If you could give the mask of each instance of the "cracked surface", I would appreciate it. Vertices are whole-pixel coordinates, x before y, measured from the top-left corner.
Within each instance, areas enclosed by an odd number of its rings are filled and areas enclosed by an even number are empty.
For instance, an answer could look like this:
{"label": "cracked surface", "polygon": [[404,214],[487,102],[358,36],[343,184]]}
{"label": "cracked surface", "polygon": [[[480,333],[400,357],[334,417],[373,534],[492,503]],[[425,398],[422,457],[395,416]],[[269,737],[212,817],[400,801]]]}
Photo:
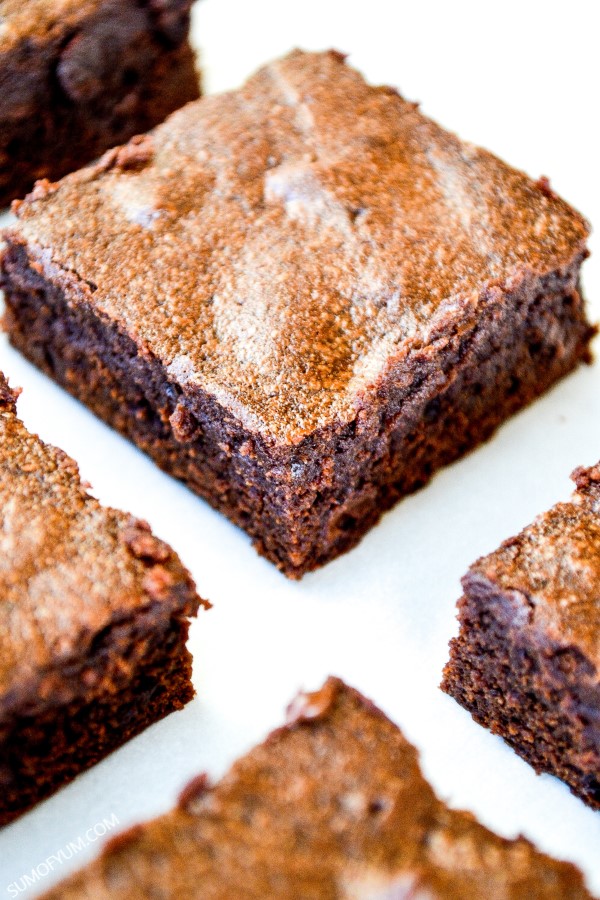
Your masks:
{"label": "cracked surface", "polygon": [[330,679],[318,693],[300,696],[290,708],[290,723],[238,761],[213,789],[201,775],[182,794],[178,809],[148,824],[138,826],[111,841],[99,860],[45,896],[47,900],[160,898],[201,898],[209,900],[303,897],[324,900],[373,900],[493,897],[497,900],[532,900],[588,897],[580,873],[571,865],[559,863],[536,851],[526,839],[504,840],[478,824],[470,814],[451,810],[437,798],[420,772],[416,751],[381,711],[337,679]]}

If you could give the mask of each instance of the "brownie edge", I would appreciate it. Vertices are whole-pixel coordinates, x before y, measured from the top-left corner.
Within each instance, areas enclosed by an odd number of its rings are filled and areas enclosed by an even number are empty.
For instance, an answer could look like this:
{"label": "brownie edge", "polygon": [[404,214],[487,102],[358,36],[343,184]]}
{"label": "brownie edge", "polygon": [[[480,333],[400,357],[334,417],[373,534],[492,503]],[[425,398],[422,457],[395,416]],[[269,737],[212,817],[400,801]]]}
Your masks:
{"label": "brownie edge", "polygon": [[54,180],[96,158],[108,148],[150,128],[164,120],[168,114],[199,96],[199,79],[188,37],[191,0],[37,0],[3,0],[1,6],[0,55],[0,208],[31,190],[36,179],[47,178]]}
{"label": "brownie edge", "polygon": [[594,809],[600,809],[600,568],[600,465],[577,469],[572,476],[578,486],[570,502],[559,503],[516,536],[504,542],[498,550],[474,564],[463,580],[464,595],[458,603],[459,635],[451,641],[449,657],[441,688],[465,707],[476,721],[500,736],[539,773],[546,772],[563,780],[574,793]]}
{"label": "brownie edge", "polygon": [[183,707],[193,696],[191,656],[186,646],[190,618],[202,604],[190,575],[172,549],[154,535],[146,522],[102,506],[88,494],[73,460],[28,431],[16,415],[16,396],[0,373],[0,670],[0,826],[6,825],[145,728],[172,711]]}

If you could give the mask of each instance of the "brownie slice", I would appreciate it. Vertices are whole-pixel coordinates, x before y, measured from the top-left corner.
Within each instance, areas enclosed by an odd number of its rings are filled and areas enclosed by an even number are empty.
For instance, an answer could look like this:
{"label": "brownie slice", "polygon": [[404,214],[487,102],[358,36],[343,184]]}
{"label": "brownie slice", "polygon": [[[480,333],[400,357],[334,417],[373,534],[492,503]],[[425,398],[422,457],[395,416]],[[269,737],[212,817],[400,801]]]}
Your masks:
{"label": "brownie slice", "polygon": [[570,502],[558,504],[493,553],[474,564],[463,580],[464,595],[459,602],[460,634],[451,643],[450,659],[445,669],[442,688],[466,708],[476,720],[504,738],[538,772],[548,772],[564,780],[572,791],[592,807],[600,810],[600,466],[573,472],[577,488]]}
{"label": "brownie slice", "polygon": [[188,37],[191,0],[0,0],[0,208],[16,197],[25,195],[37,178],[48,177],[56,179],[97,157],[101,152],[162,121],[168,114],[199,95],[198,77]]}
{"label": "brownie slice", "polygon": [[485,439],[506,418],[588,357],[589,329],[578,284],[580,264],[586,255],[587,223],[542,182],[537,183],[437,126],[390,88],[372,87],[335,52],[314,54],[297,51],[259,71],[241,90],[188,105],[149,135],[105,155],[101,162],[54,185],[41,185],[18,207],[19,227],[10,234],[2,265],[10,339],[34,362],[250,534],[258,550],[294,578],[349,549],[397,499],[425,483],[436,469]]}
{"label": "brownie slice", "polygon": [[151,533],[148,524],[102,506],[87,493],[76,464],[67,455],[30,434],[16,415],[15,395],[0,374],[0,826],[8,823],[136,734],[192,698],[191,657],[186,648],[189,617],[196,614],[200,602],[191,579],[173,550]]}
{"label": "brownie slice", "polygon": [[365,698],[336,679],[329,679],[318,693],[299,696],[290,707],[289,724],[270,735],[265,742],[240,759],[213,789],[202,775],[183,792],[178,809],[149,823],[134,828],[109,843],[98,860],[45,896],[47,900],[79,898],[201,898],[205,900],[232,898],[345,898],[379,900],[398,898],[524,898],[589,898],[578,869],[540,854],[526,839],[504,840],[483,827],[468,813],[451,810],[437,798],[420,772],[416,751],[389,720]]}

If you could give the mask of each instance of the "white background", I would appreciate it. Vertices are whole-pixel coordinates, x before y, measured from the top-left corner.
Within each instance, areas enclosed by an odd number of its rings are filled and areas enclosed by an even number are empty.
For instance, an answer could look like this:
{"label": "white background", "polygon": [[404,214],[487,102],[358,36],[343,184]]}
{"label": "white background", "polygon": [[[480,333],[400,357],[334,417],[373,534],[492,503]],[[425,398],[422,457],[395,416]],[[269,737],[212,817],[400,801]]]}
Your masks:
{"label": "white background", "polygon": [[[336,673],[374,699],[420,749],[424,770],[439,793],[453,805],[473,810],[484,823],[508,837],[523,833],[548,852],[581,864],[591,888],[600,895],[600,818],[555,779],[537,776],[503,742],[487,733],[437,687],[455,626],[455,604],[466,567],[570,491],[569,473],[577,464],[591,464],[600,457],[600,382],[598,366],[583,368],[505,426],[489,444],[437,476],[429,487],[400,504],[350,553],[295,585],[254,553],[246,536],[149,461],[21,359],[1,337],[0,367],[23,392],[19,409],[28,427],[75,456],[100,499],[148,519],[157,533],[177,549],[215,609],[199,617],[191,636],[197,698],[185,709],[152,728],[0,834],[0,897],[10,896],[6,887],[107,816],[117,815],[122,827],[168,809],[187,779],[203,769],[218,777],[232,761],[282,721],[283,707],[300,686],[315,687],[328,673]],[[339,48],[373,81],[396,84],[407,98],[421,100],[424,111],[469,139],[486,146],[533,176],[550,175],[554,187],[593,221],[600,222],[600,200],[597,176],[597,29],[591,19],[596,3],[373,2],[203,0],[195,10],[194,39],[200,51],[207,92],[235,87],[261,63],[297,45],[309,49]],[[585,285],[594,318],[599,318],[599,254],[585,264]],[[100,840],[38,883],[42,890],[99,850]]]}

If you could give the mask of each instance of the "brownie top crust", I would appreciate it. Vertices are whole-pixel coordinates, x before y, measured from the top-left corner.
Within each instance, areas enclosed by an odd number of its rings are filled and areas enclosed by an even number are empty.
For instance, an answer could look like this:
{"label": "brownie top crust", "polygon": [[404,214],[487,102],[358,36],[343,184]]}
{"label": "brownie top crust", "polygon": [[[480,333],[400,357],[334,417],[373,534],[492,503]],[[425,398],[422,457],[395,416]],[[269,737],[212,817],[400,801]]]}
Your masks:
{"label": "brownie top crust", "polygon": [[129,620],[136,612],[153,609],[157,616],[194,615],[200,602],[193,589],[193,582],[174,552],[153,535],[146,523],[104,506],[86,492],[86,485],[80,480],[77,464],[62,451],[42,442],[38,436],[29,433],[16,414],[16,395],[0,375],[0,698],[0,713],[43,672],[83,657],[95,637],[108,626]]}
{"label": "brownie top crust", "polygon": [[484,302],[541,275],[566,268],[583,255],[588,228],[584,219],[554,194],[544,180],[536,183],[485,151],[462,142],[433,122],[391,88],[371,86],[336,53],[295,52],[259,70],[240,90],[189,104],[148,135],[105,155],[100,162],[53,185],[41,183],[17,209],[20,238],[28,243],[30,254],[49,276],[80,284],[72,293],[135,337],[143,352],[155,355],[184,390],[204,390],[269,442],[292,445],[316,429],[351,421],[377,392],[387,371],[416,355],[436,352],[455,333],[473,328]]}
{"label": "brownie top crust", "polygon": [[489,832],[468,813],[454,811],[438,800],[420,772],[416,751],[389,720],[365,698],[336,679],[329,679],[318,693],[300,696],[290,707],[289,723],[237,762],[214,789],[202,775],[183,791],[178,809],[146,825],[136,827],[111,841],[100,859],[49,894],[47,898],[80,898],[199,897],[208,900],[231,898],[349,898],[371,900],[406,897],[449,898],[588,898],[580,873],[573,866],[546,858],[522,838],[509,842]]}
{"label": "brownie top crust", "polygon": [[479,560],[471,569],[465,580],[466,586],[474,585],[482,579],[499,587],[510,596],[512,613],[518,621],[559,644],[578,648],[596,668],[596,677],[600,675],[600,464],[593,467],[577,469],[571,476],[578,486],[570,502],[559,503],[547,512],[539,516],[517,536],[504,542],[497,551]]}
{"label": "brownie top crust", "polygon": [[[123,0],[0,0],[0,53],[7,52],[27,42],[29,51],[35,47],[37,41],[53,40],[66,33],[72,37],[71,30],[88,19],[123,4]],[[170,34],[169,26],[174,16],[180,17],[189,11],[192,0],[134,0],[141,10],[146,10],[150,16],[162,29],[167,38]]]}
{"label": "brownie top crust", "polygon": [[103,6],[107,0],[0,0],[0,52],[5,52],[26,38],[33,39],[37,36],[44,36],[55,29],[64,29],[65,19],[82,21]]}

